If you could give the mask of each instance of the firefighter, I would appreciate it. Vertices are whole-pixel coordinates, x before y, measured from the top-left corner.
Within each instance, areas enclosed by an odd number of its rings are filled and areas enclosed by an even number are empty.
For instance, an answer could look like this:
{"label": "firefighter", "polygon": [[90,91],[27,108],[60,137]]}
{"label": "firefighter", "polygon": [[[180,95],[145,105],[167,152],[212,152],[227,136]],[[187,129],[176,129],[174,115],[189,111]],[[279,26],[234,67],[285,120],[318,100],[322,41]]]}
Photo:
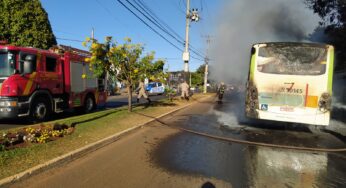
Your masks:
{"label": "firefighter", "polygon": [[142,96],[146,99],[147,99],[149,104],[151,103],[151,101],[149,97],[147,96],[144,82],[141,80],[139,83],[139,85],[137,89],[136,88],[137,96],[137,103],[139,103],[139,101]]}
{"label": "firefighter", "polygon": [[180,88],[181,86],[181,97],[182,99],[186,99],[188,102],[189,98],[189,90],[190,86],[188,85],[186,81],[185,81],[181,84]]}
{"label": "firefighter", "polygon": [[222,101],[224,93],[226,89],[226,84],[225,86],[224,82],[221,82],[219,86],[218,85],[217,93],[219,101],[220,103]]}

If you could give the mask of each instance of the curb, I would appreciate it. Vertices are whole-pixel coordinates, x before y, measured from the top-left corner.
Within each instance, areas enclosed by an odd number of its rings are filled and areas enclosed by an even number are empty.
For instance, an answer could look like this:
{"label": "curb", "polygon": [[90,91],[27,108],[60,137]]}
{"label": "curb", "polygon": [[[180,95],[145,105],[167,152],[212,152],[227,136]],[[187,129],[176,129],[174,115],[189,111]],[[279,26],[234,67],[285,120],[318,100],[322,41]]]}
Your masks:
{"label": "curb", "polygon": [[[199,101],[195,101],[191,103],[178,108],[168,112],[148,121],[133,127],[120,132],[103,139],[80,148],[63,155],[50,160],[42,164],[33,167],[22,172],[0,180],[0,187],[2,187],[25,179],[50,169],[54,167],[66,164],[85,155],[112,143],[118,140],[122,137],[152,122],[159,118],[161,118],[170,114],[188,107],[198,102]],[[202,100],[210,97],[208,96]]]}

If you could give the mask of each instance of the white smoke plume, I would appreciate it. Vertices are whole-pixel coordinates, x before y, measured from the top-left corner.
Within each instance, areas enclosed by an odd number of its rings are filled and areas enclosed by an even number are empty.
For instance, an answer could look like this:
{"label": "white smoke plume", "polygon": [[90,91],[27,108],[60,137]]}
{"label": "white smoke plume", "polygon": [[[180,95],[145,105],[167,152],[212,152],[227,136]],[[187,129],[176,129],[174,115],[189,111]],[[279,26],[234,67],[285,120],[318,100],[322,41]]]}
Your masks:
{"label": "white smoke plume", "polygon": [[218,17],[219,21],[212,44],[211,55],[212,60],[211,64],[211,78],[220,81],[224,81],[229,83],[233,83],[237,82],[243,85],[247,78],[250,56],[250,52],[252,44],[260,42],[266,42],[305,41],[318,25],[320,18],[316,15],[304,4],[304,0],[232,0],[223,9]]}

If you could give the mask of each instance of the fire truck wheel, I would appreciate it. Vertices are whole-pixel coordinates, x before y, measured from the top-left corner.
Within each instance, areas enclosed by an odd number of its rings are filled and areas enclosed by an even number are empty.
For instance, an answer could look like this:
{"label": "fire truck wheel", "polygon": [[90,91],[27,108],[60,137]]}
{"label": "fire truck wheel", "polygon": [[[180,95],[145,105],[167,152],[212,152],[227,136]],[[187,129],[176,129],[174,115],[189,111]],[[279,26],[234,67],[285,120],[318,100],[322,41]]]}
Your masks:
{"label": "fire truck wheel", "polygon": [[41,122],[47,119],[47,118],[50,113],[49,101],[46,99],[42,97],[35,99],[32,105],[31,109],[31,113],[30,115],[33,120],[33,121],[37,122]]}
{"label": "fire truck wheel", "polygon": [[84,112],[87,113],[88,113],[94,110],[96,106],[94,100],[93,96],[91,95],[87,95],[85,100],[84,103]]}

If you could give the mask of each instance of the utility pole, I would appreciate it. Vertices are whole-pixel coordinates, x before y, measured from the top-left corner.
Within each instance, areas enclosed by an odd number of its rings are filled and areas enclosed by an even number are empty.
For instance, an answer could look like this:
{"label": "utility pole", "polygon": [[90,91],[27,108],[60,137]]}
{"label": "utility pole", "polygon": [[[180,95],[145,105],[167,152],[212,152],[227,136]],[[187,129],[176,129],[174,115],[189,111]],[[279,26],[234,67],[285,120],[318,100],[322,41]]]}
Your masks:
{"label": "utility pole", "polygon": [[207,88],[208,72],[208,61],[209,63],[208,51],[210,43],[210,36],[208,35],[206,36],[207,40],[206,38],[207,45],[206,50],[205,65],[205,69],[204,82],[204,88],[203,93],[207,93]]}
{"label": "utility pole", "polygon": [[186,32],[185,45],[185,51],[183,53],[184,68],[184,72],[186,73],[189,72],[189,67],[188,63],[190,58],[189,49],[189,32],[190,16],[190,0],[187,0],[186,11],[186,27],[185,34]]}
{"label": "utility pole", "polygon": [[91,35],[91,39],[94,39],[94,28],[92,28]]}
{"label": "utility pole", "polygon": [[189,46],[189,34],[190,20],[195,22],[199,21],[198,9],[192,9],[192,11],[190,11],[190,0],[187,0],[186,3],[186,32],[185,45],[185,49],[183,53],[184,68],[185,76],[185,80],[188,78],[189,66],[188,64],[190,59]]}

